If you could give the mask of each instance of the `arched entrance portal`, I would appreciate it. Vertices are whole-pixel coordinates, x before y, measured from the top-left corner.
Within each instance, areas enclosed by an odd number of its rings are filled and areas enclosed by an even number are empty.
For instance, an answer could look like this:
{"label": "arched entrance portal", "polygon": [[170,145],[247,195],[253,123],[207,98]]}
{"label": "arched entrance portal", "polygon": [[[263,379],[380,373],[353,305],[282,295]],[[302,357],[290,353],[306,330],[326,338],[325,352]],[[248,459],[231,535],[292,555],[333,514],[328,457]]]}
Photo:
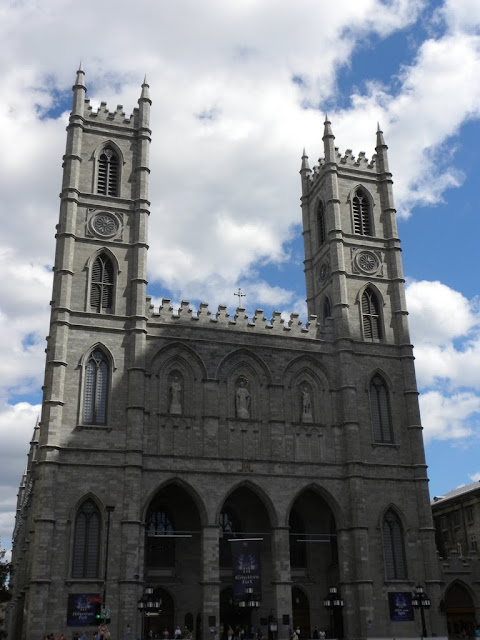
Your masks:
{"label": "arched entrance portal", "polygon": [[464,629],[467,637],[473,637],[475,629],[475,610],[472,598],[469,591],[465,585],[457,582],[453,584],[447,589],[445,597],[445,605],[447,620],[448,638],[458,638],[463,636]]}
{"label": "arched entrance portal", "polygon": [[292,591],[292,600],[293,626],[300,626],[301,638],[311,638],[315,627],[326,632],[327,637],[343,638],[343,619],[340,611],[335,621],[323,605],[323,600],[331,585],[339,585],[339,569],[336,524],[332,510],[320,492],[312,487],[302,492],[293,503],[289,515],[290,563],[292,581],[295,585]]}
{"label": "arched entrance portal", "polygon": [[300,638],[303,639],[312,637],[310,622],[310,608],[308,598],[304,591],[296,587],[292,587],[292,602],[293,624],[294,629],[300,628]]}
{"label": "arched entrance portal", "polygon": [[233,590],[230,586],[221,591],[220,596],[220,614],[221,624],[223,627],[223,632],[220,640],[227,640],[228,636],[228,627],[231,626],[234,631],[237,629],[242,628],[245,630],[249,630],[252,625],[252,610],[245,607],[241,607],[235,606],[233,599]]}
{"label": "arched entrance portal", "polygon": [[[272,584],[272,554],[271,525],[269,515],[262,499],[248,486],[241,486],[230,494],[222,506],[219,516],[219,533],[220,539],[219,552],[221,585],[220,596],[220,623],[223,628],[222,636],[226,639],[229,625],[235,631],[243,628],[246,639],[252,627],[256,630],[262,627],[259,610],[272,609],[274,605],[274,594]],[[266,624],[261,632],[266,633]]]}
{"label": "arched entrance portal", "polygon": [[146,616],[144,632],[146,638],[162,638],[163,631],[168,628],[169,632],[169,637],[173,639],[174,619],[174,603],[171,594],[163,588],[156,588],[154,591],[154,597],[161,600],[161,604],[160,611],[158,616]]}
{"label": "arched entrance portal", "polygon": [[[145,625],[147,635],[151,631],[161,638],[166,627],[171,640],[174,636],[175,625],[179,625],[181,629],[187,614],[192,618],[202,610],[202,594],[198,586],[201,581],[201,522],[198,508],[192,497],[183,486],[174,482],[160,489],[155,495],[147,509],[145,521],[145,583],[153,587],[157,596],[162,600],[160,616],[146,616]],[[181,576],[181,581],[176,580],[176,576]]]}

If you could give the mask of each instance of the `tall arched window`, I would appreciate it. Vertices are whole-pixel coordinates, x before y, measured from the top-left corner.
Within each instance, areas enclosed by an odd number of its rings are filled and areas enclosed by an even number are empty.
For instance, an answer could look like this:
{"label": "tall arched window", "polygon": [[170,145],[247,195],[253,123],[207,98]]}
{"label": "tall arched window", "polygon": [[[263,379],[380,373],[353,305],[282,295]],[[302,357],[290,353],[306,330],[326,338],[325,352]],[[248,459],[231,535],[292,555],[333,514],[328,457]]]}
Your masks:
{"label": "tall arched window", "polygon": [[358,188],[355,193],[352,204],[353,212],[354,230],[354,234],[371,236],[372,234],[370,203],[367,195],[362,188]]}
{"label": "tall arched window", "polygon": [[323,245],[326,239],[326,231],[325,214],[323,202],[320,201],[318,205],[317,214],[317,228],[318,244],[319,246]]}
{"label": "tall arched window", "polygon": [[240,537],[240,525],[238,520],[230,508],[226,508],[221,511],[219,520],[220,538],[219,548],[220,564],[221,567],[232,567],[232,562],[231,543],[229,539]]}
{"label": "tall arched window", "polygon": [[109,366],[108,361],[105,355],[99,348],[92,352],[87,361],[85,371],[85,380],[83,414],[83,424],[105,425],[107,421],[107,408],[109,381]]}
{"label": "tall arched window", "polygon": [[112,260],[106,254],[102,253],[95,260],[92,266],[90,296],[90,307],[92,312],[101,313],[113,313],[114,285],[114,270]]}
{"label": "tall arched window", "polygon": [[363,328],[363,332],[365,340],[378,340],[383,337],[382,333],[380,311],[380,307],[377,296],[373,290],[368,287],[363,293],[361,302],[362,306]]}
{"label": "tall arched window", "polygon": [[110,196],[118,196],[119,184],[119,161],[117,153],[110,146],[106,146],[102,151],[99,157],[98,162],[97,189],[97,193]]}
{"label": "tall arched window", "polygon": [[305,528],[305,524],[303,519],[295,508],[293,508],[290,514],[289,520],[290,538],[290,563],[292,568],[303,568],[307,566],[307,559],[305,537],[306,532]]}
{"label": "tall arched window", "polygon": [[154,567],[175,567],[175,538],[173,537],[175,529],[172,517],[169,511],[161,506],[156,506],[148,512],[146,522],[146,533],[147,539],[146,558],[147,566]]}
{"label": "tall arched window", "polygon": [[399,518],[393,510],[389,509],[385,515],[382,526],[384,555],[386,575],[386,578],[392,580],[399,580],[407,578],[407,573],[405,553],[403,529]]}
{"label": "tall arched window", "polygon": [[373,434],[373,438],[375,442],[382,443],[389,443],[393,442],[393,437],[391,425],[388,389],[383,379],[379,375],[375,375],[370,382],[370,399]]}
{"label": "tall arched window", "polygon": [[87,499],[80,506],[77,512],[75,520],[73,552],[72,573],[72,578],[99,578],[100,536],[100,525],[101,521],[99,509],[92,499]]}

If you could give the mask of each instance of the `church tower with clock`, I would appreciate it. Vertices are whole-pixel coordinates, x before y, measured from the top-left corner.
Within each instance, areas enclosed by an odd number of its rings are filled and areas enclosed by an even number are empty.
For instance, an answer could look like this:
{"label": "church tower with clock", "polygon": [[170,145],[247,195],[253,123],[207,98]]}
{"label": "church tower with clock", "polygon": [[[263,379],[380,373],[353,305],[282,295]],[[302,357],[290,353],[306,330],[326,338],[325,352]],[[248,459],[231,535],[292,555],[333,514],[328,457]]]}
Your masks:
{"label": "church tower with clock", "polygon": [[436,614],[427,620],[433,635],[443,636],[443,616],[439,614],[440,586],[400,254],[386,144],[378,130],[374,158],[337,152],[329,119],[324,124],[324,156],[312,170],[304,153],[301,166],[302,205],[308,321],[305,325],[294,312],[286,322],[278,311],[268,318],[260,308],[249,318],[244,308],[212,310],[203,302],[194,310],[186,300],[175,311],[167,298],[155,309],[146,291],[151,96],[145,80],[135,112],[128,118],[120,106],[111,112],[104,102],[95,112],[87,101],[83,69],[78,71],[73,91],[73,106],[67,131],[41,419],[33,435],[26,473],[20,486],[12,558],[12,597],[8,612],[10,640],[36,640],[41,634],[96,630],[107,625],[113,637],[149,638],[179,629],[199,640],[228,640],[228,629],[259,629],[268,640],[287,640],[293,627],[308,639],[316,626],[332,638],[418,637],[419,629],[412,610],[412,590],[418,582],[427,588]]}

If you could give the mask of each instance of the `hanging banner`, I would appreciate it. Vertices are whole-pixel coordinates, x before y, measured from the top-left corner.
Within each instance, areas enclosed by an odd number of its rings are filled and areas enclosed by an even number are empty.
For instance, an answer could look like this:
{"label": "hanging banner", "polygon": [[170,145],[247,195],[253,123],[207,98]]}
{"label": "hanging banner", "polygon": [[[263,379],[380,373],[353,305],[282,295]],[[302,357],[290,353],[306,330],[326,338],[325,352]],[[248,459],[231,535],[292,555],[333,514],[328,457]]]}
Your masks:
{"label": "hanging banner", "polygon": [[98,624],[98,620],[96,620],[95,615],[97,605],[102,602],[102,598],[100,594],[69,594],[68,598],[67,619],[67,626],[72,627],[77,627],[90,626]]}
{"label": "hanging banner", "polygon": [[235,606],[250,606],[248,602],[261,602],[260,554],[260,546],[261,540],[231,540],[234,585],[233,588],[233,598]]}
{"label": "hanging banner", "polygon": [[414,613],[412,603],[412,597],[410,592],[389,592],[388,595],[389,602],[390,620],[395,621],[409,621],[414,620]]}

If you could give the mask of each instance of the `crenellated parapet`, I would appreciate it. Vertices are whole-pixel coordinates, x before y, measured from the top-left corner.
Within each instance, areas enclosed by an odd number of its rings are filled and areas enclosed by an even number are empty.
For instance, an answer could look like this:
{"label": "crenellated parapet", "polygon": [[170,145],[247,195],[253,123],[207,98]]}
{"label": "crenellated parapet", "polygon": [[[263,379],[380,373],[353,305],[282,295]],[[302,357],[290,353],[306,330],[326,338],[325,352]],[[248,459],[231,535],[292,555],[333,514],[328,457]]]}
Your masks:
{"label": "crenellated parapet", "polygon": [[[335,147],[335,163],[340,167],[350,167],[370,172],[376,174],[378,171],[377,162],[377,154],[374,154],[370,160],[366,157],[366,153],[364,151],[360,151],[356,157],[351,149],[346,149],[343,156],[338,147]],[[312,183],[319,179],[324,174],[325,170],[329,165],[324,158],[319,158],[318,163],[310,172],[305,172],[307,178]]]}
{"label": "crenellated parapet", "polygon": [[234,313],[230,314],[225,305],[219,305],[217,311],[211,311],[207,303],[200,303],[198,310],[194,311],[188,301],[182,301],[178,309],[174,309],[169,299],[163,298],[161,306],[156,310],[151,303],[151,298],[147,298],[147,314],[150,321],[157,321],[168,324],[189,323],[193,322],[205,326],[240,331],[267,332],[273,334],[315,339],[319,338],[319,327],[316,316],[312,315],[304,326],[298,313],[291,313],[289,319],[285,321],[280,311],[274,311],[270,319],[266,317],[262,309],[256,309],[253,316],[249,318],[244,307],[237,307]]}
{"label": "crenellated parapet", "polygon": [[131,115],[127,116],[123,108],[123,105],[117,105],[116,110],[109,110],[107,107],[107,103],[102,101],[98,109],[94,110],[90,103],[90,101],[87,97],[84,102],[85,102],[84,118],[100,122],[121,124],[124,126],[130,124],[133,128],[137,118],[139,109],[135,107]]}

